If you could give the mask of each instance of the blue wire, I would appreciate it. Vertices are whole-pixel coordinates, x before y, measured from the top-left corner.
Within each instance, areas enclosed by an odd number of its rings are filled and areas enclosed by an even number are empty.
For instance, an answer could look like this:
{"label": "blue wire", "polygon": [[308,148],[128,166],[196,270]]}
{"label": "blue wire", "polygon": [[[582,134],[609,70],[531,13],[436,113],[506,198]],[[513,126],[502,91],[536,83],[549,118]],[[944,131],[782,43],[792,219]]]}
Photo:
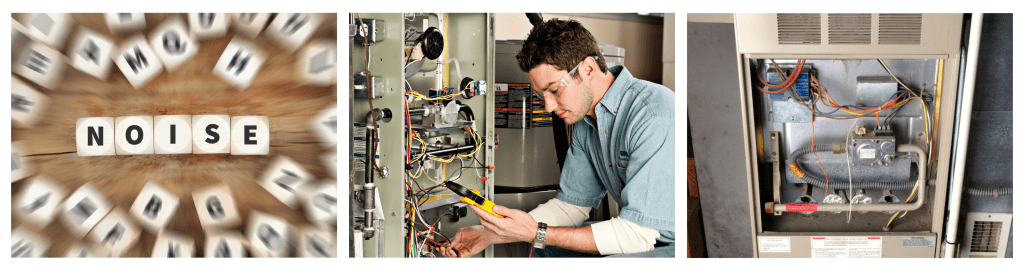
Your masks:
{"label": "blue wire", "polygon": [[[865,108],[863,108],[851,105],[845,105],[845,107],[850,108],[852,108],[862,110],[868,110]],[[899,93],[897,93],[899,92],[895,93],[887,100],[891,100],[896,97]],[[835,109],[838,110],[840,109]],[[833,112],[835,112],[834,110]]]}
{"label": "blue wire", "polygon": [[449,92],[449,88],[444,88],[443,90],[445,94],[441,94],[434,96],[428,97],[431,98],[435,98],[445,96],[451,94],[447,92]]}
{"label": "blue wire", "polygon": [[820,114],[827,115],[831,115],[837,111],[841,109],[840,108],[836,108],[836,109],[829,113],[825,113],[821,111],[815,107],[815,110],[819,112]]}

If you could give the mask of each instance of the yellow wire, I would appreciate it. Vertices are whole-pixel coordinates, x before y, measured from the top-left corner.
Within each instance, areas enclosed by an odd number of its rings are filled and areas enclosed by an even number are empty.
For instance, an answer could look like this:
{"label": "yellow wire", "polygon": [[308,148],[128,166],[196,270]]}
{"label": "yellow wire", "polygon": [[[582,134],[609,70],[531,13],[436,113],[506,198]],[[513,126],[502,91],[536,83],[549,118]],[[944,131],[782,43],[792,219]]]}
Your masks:
{"label": "yellow wire", "polygon": [[448,100],[452,99],[457,96],[461,95],[464,91],[465,90],[460,90],[459,92],[436,97],[432,98],[427,97],[420,93],[414,91],[410,92],[407,93],[407,95],[423,100],[433,101],[438,100]]}
{"label": "yellow wire", "polygon": [[418,156],[411,161],[414,162],[415,162],[421,159],[422,159],[425,154],[426,148],[426,143],[420,138],[418,134],[414,134],[414,139],[415,139],[421,143],[421,147],[419,156]]}
{"label": "yellow wire", "polygon": [[[910,195],[905,202],[905,204],[909,203],[910,199],[914,196],[918,188],[919,184],[920,183],[916,184]],[[894,220],[900,212],[901,211],[897,211],[888,222],[885,227],[888,228],[889,228],[890,225]]]}
{"label": "yellow wire", "polygon": [[409,244],[409,248],[411,254],[414,249],[415,243],[415,239],[414,235],[415,229],[413,225],[411,224],[415,222],[416,209],[415,204],[410,203],[411,209],[414,211],[411,213],[411,217],[410,221],[413,221],[410,223],[410,227],[409,231],[410,233]]}
{"label": "yellow wire", "polygon": [[430,160],[444,163],[446,164],[452,162],[457,156],[458,155],[453,155],[446,159],[442,159],[434,157],[426,157]]}
{"label": "yellow wire", "polygon": [[478,143],[474,149],[474,151],[468,154],[464,155],[460,155],[460,157],[469,158],[475,155],[482,145],[482,143],[478,134],[474,129],[469,130],[471,131],[475,138],[477,143]]}
{"label": "yellow wire", "polygon": [[925,137],[926,141],[926,146],[930,144],[929,140],[930,134],[930,117],[928,111],[924,102],[919,96],[915,96],[917,97],[912,97],[912,99],[917,99],[921,101],[921,106],[923,111],[925,115],[926,133]]}

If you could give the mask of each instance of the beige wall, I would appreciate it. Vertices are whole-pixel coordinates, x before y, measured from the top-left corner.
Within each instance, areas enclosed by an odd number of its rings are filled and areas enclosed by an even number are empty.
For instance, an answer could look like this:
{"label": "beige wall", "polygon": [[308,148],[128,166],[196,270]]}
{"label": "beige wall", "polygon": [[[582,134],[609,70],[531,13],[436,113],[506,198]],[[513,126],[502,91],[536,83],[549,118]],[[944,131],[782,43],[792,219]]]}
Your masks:
{"label": "beige wall", "polygon": [[[637,78],[659,83],[672,80],[663,80],[663,26],[645,23],[575,16],[560,14],[547,13],[543,14],[545,20],[554,18],[563,19],[573,19],[578,21],[594,35],[598,42],[625,48],[625,67]],[[499,40],[525,40],[532,26],[524,13],[497,13],[495,21],[495,38]],[[666,19],[666,24],[670,21]]]}
{"label": "beige wall", "polygon": [[675,13],[666,13],[664,19],[664,24],[662,64],[662,72],[663,80],[662,84],[674,91],[675,91],[675,42],[676,37],[675,34]]}

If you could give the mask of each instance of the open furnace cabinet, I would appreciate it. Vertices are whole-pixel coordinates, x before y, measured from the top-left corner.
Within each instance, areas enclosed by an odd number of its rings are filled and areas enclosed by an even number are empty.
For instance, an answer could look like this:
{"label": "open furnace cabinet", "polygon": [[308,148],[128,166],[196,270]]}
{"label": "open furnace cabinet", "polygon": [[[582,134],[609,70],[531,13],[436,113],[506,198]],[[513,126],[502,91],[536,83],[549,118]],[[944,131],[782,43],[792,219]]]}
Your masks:
{"label": "open furnace cabinet", "polygon": [[[350,257],[435,257],[434,244],[453,237],[458,228],[480,224],[476,215],[449,190],[439,184],[451,180],[488,198],[493,198],[493,169],[486,166],[494,164],[494,96],[489,89],[494,83],[494,45],[493,14],[396,13],[392,14],[363,13],[350,15],[350,98],[350,160],[354,171],[350,180]],[[492,257],[493,249],[488,247],[481,256]],[[370,163],[368,157],[375,157],[376,166]],[[370,62],[367,76],[366,60]],[[372,96],[372,109],[368,99]]]}
{"label": "open furnace cabinet", "polygon": [[754,256],[767,258],[802,257],[937,257],[940,252],[956,114],[961,55],[962,14],[736,14],[735,18],[744,127],[751,215],[753,219]]}

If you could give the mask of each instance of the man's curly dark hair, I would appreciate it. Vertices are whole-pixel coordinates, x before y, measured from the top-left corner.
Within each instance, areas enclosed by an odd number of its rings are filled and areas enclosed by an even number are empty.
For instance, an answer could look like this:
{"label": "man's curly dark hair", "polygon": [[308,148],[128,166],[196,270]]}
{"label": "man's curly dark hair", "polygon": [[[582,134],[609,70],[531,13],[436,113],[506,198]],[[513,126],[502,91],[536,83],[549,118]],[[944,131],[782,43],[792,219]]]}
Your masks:
{"label": "man's curly dark hair", "polygon": [[[608,72],[608,68],[596,40],[591,33],[576,20],[567,20],[551,19],[533,28],[519,53],[516,56],[520,69],[527,72],[542,64],[549,64],[560,70],[570,70],[589,56],[596,56],[599,67],[602,73]],[[579,79],[579,72],[573,78]]]}

